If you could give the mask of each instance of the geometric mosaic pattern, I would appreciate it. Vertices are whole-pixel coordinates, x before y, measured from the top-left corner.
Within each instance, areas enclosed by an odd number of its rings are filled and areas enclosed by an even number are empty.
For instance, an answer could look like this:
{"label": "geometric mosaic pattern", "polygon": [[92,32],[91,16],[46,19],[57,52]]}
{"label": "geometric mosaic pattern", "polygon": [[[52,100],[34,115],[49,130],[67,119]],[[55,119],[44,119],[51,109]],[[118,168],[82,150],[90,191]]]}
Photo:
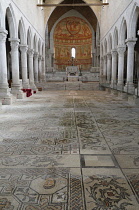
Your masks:
{"label": "geometric mosaic pattern", "polygon": [[139,210],[139,141],[138,137],[139,125],[139,107],[130,105],[123,100],[101,91],[66,91],[43,91],[23,100],[17,100],[12,106],[3,106],[0,112],[0,210],[100,210]]}

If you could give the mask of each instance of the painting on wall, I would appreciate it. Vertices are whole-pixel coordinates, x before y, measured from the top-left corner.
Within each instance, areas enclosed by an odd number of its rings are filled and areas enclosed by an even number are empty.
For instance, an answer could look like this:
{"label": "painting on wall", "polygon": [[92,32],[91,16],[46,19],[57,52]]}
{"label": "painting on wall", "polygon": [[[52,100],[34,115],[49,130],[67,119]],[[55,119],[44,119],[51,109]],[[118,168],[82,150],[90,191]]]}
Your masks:
{"label": "painting on wall", "polygon": [[71,49],[74,47],[76,51],[76,56],[74,60],[74,65],[78,66],[83,70],[88,70],[90,67],[92,63],[92,32],[90,27],[86,21],[78,17],[77,17],[71,16],[73,17],[68,17],[61,20],[56,26],[54,32],[54,38],[55,58],[55,65],[56,69],[63,70],[65,70],[67,66],[73,65],[72,61],[71,56]]}

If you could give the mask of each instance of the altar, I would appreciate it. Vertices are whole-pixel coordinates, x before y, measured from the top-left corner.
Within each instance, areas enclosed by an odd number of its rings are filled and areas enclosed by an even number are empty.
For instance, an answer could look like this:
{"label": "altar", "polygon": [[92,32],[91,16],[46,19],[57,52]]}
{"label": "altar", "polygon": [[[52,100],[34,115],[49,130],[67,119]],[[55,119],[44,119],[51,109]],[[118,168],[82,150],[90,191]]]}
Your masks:
{"label": "altar", "polygon": [[66,67],[66,76],[68,81],[73,82],[79,81],[79,70],[77,66],[70,66]]}

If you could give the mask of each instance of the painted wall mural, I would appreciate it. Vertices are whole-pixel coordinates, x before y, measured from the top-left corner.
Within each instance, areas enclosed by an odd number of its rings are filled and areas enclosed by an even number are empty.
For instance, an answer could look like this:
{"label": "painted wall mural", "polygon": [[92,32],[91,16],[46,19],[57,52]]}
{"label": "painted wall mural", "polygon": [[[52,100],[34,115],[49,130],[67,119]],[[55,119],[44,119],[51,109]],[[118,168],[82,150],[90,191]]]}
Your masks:
{"label": "painted wall mural", "polygon": [[72,65],[71,56],[71,49],[74,47],[76,51],[76,57],[74,61],[74,65],[78,65],[82,70],[88,70],[90,67],[92,63],[92,32],[87,22],[84,20],[80,18],[76,17],[72,16],[74,17],[68,17],[61,20],[56,26],[54,32],[54,38],[55,58],[55,65],[57,69],[61,70],[65,70],[67,66]]}

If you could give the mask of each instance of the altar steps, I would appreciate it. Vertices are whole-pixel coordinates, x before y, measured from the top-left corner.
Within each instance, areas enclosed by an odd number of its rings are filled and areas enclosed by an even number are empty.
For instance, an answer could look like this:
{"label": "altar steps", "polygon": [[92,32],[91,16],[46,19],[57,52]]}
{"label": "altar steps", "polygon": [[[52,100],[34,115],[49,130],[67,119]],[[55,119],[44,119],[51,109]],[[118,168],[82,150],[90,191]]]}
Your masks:
{"label": "altar steps", "polygon": [[84,82],[78,81],[80,82],[48,82],[44,84],[42,84],[42,89],[45,90],[99,90],[99,82]]}

